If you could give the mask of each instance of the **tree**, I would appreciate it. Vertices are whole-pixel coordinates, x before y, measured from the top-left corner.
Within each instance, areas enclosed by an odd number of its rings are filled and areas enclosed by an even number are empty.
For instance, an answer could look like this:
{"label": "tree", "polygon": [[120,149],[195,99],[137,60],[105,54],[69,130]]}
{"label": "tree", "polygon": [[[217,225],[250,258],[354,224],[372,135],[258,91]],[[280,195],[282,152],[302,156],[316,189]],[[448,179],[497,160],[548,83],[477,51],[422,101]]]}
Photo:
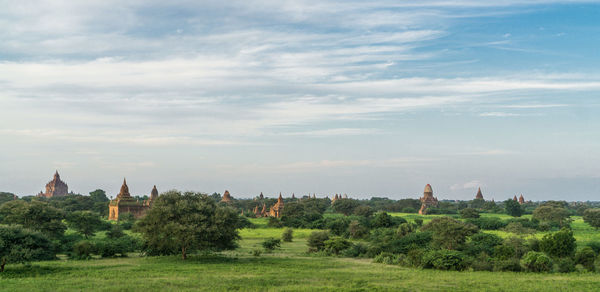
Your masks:
{"label": "tree", "polygon": [[142,233],[149,254],[171,254],[179,250],[183,260],[187,259],[187,254],[195,250],[219,250],[234,249],[239,236],[237,228],[239,217],[236,211],[228,207],[217,206],[213,199],[204,194],[189,192],[181,193],[177,191],[170,191],[161,195],[144,217],[137,222],[136,229]]}
{"label": "tree", "polygon": [[369,217],[374,213],[373,209],[369,206],[365,205],[362,205],[355,208],[353,213],[358,216]]}
{"label": "tree", "polygon": [[270,251],[274,250],[275,248],[279,248],[281,245],[281,241],[280,239],[270,238],[266,238],[262,243],[263,248],[265,248],[265,250]]}
{"label": "tree", "polygon": [[67,228],[62,221],[64,217],[64,213],[60,210],[49,205],[45,202],[35,201],[28,202],[20,200],[14,200],[6,203],[0,206],[0,217],[2,217],[2,223],[9,224],[19,224],[26,228],[44,233],[50,238],[55,239],[61,238]]}
{"label": "tree", "polygon": [[461,209],[460,214],[461,218],[467,219],[468,218],[478,218],[480,217],[479,213],[476,209],[472,208],[466,208],[462,210]]}
{"label": "tree", "polygon": [[565,208],[550,204],[545,204],[540,206],[533,211],[533,218],[538,220],[542,222],[547,222],[557,224],[563,227],[569,224],[569,220],[570,214]]}
{"label": "tree", "polygon": [[75,211],[67,216],[66,220],[69,227],[75,230],[83,235],[86,239],[90,236],[93,236],[95,233],[103,228],[104,223],[98,214],[90,211]]}
{"label": "tree", "polygon": [[104,190],[98,189],[97,190],[90,192],[90,197],[93,202],[93,211],[97,212],[98,213],[102,215],[100,216],[107,216],[108,214],[108,204],[109,200]]}
{"label": "tree", "polygon": [[285,242],[292,242],[293,238],[293,230],[291,228],[287,228],[283,231],[282,236],[282,240]]}
{"label": "tree", "polygon": [[337,199],[333,204],[333,210],[338,213],[341,213],[347,216],[353,213],[356,208],[360,205],[358,201],[351,199]]}
{"label": "tree", "polygon": [[50,260],[55,258],[54,249],[50,240],[42,233],[23,228],[22,226],[0,226],[0,256],[1,260],[0,265],[0,272],[4,272],[5,265],[8,263],[23,263],[35,260]]}
{"label": "tree", "polygon": [[511,199],[507,199],[509,200],[504,201],[505,209],[507,214],[514,217],[521,217],[523,213],[523,210],[521,206],[518,202]]}
{"label": "tree", "polygon": [[540,249],[547,254],[554,257],[573,257],[576,247],[576,240],[573,236],[572,230],[563,227],[560,231],[555,232],[551,234],[546,234],[540,242]]}
{"label": "tree", "polygon": [[584,222],[597,229],[600,228],[600,209],[586,209],[583,214],[583,218]]}
{"label": "tree", "polygon": [[433,235],[432,239],[434,244],[440,247],[451,250],[458,248],[466,242],[467,237],[474,234],[478,231],[476,226],[472,224],[459,221],[449,217],[437,217],[432,220],[421,228],[422,231],[432,231]]}
{"label": "tree", "polygon": [[309,252],[314,252],[323,250],[325,247],[325,241],[329,240],[329,233],[326,231],[313,231],[309,236],[307,242],[308,247],[309,245]]}
{"label": "tree", "polygon": [[1,205],[6,202],[13,201],[15,197],[16,196],[12,193],[6,192],[0,192],[0,205]]}
{"label": "tree", "polygon": [[377,213],[376,213],[372,221],[372,226],[375,228],[385,228],[392,227],[394,226],[394,222],[391,216],[385,212],[379,212]]}

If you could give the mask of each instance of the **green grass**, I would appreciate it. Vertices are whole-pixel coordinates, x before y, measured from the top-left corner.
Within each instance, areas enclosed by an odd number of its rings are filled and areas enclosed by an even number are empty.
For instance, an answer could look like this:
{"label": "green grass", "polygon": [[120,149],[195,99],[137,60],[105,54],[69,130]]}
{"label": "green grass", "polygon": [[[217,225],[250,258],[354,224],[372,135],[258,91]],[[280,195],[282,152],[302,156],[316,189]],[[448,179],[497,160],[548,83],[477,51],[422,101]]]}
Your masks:
{"label": "green grass", "polygon": [[[196,255],[183,262],[178,256],[164,257],[143,257],[133,254],[128,258],[96,259],[86,261],[62,260],[34,263],[30,266],[8,265],[5,273],[0,276],[0,291],[170,291],[321,291],[325,290],[368,291],[378,290],[397,291],[592,291],[600,288],[600,277],[595,273],[545,274],[500,272],[457,272],[411,269],[398,266],[372,263],[370,259],[323,257],[306,254],[306,239],[313,229],[295,229],[293,243],[283,242],[281,248],[257,257],[250,255],[253,249],[261,248],[260,243],[268,237],[280,238],[284,228],[266,228],[266,218],[251,219],[259,228],[240,230],[242,238],[238,249],[211,256]],[[580,217],[574,217],[573,229],[579,245],[592,241],[600,241],[600,233],[583,222]],[[422,218],[426,222],[439,215],[422,216],[414,214],[393,213],[411,220]],[[502,231],[492,231],[502,236],[510,235]],[[501,215],[484,214],[482,216],[505,216]],[[535,236],[544,236],[540,233]]]}

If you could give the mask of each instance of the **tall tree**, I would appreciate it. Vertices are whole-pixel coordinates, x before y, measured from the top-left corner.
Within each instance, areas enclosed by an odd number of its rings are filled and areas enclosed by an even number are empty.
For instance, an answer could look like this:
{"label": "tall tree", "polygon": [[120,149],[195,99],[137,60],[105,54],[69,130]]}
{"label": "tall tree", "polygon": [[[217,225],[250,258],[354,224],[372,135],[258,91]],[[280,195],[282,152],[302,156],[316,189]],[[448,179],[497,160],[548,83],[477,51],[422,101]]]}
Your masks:
{"label": "tall tree", "polygon": [[153,254],[172,254],[179,251],[185,261],[189,252],[197,250],[219,250],[232,249],[236,247],[236,240],[240,238],[237,230],[239,218],[237,212],[230,208],[218,206],[212,198],[204,194],[188,192],[182,194],[177,191],[170,191],[160,196],[148,212],[136,225],[136,229],[142,233],[145,240],[148,253]]}
{"label": "tall tree", "polygon": [[507,199],[509,200],[504,201],[505,209],[507,214],[514,217],[520,217],[522,216],[524,211],[523,210],[521,206],[518,202],[511,199]]}
{"label": "tall tree", "polygon": [[9,224],[19,224],[26,228],[41,232],[52,238],[59,238],[64,234],[66,227],[62,221],[64,217],[64,212],[49,205],[45,202],[37,201],[28,202],[21,200],[6,202],[6,203],[0,206],[0,216],[2,219],[2,223]]}
{"label": "tall tree", "polygon": [[75,211],[68,215],[66,219],[68,226],[72,228],[83,235],[87,238],[94,235],[95,233],[103,228],[104,223],[98,214],[94,212],[88,211]]}
{"label": "tall tree", "polygon": [[586,209],[583,214],[583,218],[584,222],[597,229],[600,228],[600,209]]}
{"label": "tall tree", "polygon": [[463,245],[466,241],[467,237],[478,232],[477,227],[469,223],[465,223],[461,221],[448,217],[437,217],[432,220],[421,228],[422,231],[429,231],[433,232],[433,243],[438,246],[449,250],[456,249]]}
{"label": "tall tree", "polygon": [[0,272],[4,272],[5,265],[8,263],[23,263],[35,260],[50,260],[55,258],[54,249],[50,240],[44,235],[42,233],[26,229],[20,226],[0,226]]}

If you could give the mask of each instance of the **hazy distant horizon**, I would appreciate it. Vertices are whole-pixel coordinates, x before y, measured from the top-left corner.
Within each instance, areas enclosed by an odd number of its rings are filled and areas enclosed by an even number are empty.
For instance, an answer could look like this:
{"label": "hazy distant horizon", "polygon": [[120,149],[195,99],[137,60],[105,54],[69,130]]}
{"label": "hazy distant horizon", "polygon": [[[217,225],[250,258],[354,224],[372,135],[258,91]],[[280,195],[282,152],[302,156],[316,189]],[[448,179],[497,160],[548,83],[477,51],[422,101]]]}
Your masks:
{"label": "hazy distant horizon", "polygon": [[161,192],[172,189],[223,193],[227,188],[234,197],[282,194],[347,194],[351,197],[419,198],[428,182],[439,199],[471,200],[480,186],[485,198],[499,201],[523,194],[526,200],[600,201],[600,48],[599,2],[582,0],[480,1],[309,1],[182,1],[175,4],[152,1],[16,1],[0,0],[0,139],[0,190],[23,195],[37,195],[57,169],[71,190],[85,194],[100,187],[114,198],[126,176],[132,195],[147,195],[155,184]]}

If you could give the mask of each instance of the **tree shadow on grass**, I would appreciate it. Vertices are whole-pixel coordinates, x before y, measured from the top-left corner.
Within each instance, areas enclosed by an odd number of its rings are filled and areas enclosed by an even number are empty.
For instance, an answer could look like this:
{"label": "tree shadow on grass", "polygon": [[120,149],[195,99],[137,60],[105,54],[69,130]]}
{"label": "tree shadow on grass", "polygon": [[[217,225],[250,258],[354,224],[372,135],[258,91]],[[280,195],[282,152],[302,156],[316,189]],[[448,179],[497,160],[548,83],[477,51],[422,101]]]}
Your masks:
{"label": "tree shadow on grass", "polygon": [[51,274],[64,273],[71,271],[75,269],[74,267],[56,266],[51,266],[43,265],[45,266],[33,265],[9,265],[7,264],[4,272],[0,273],[0,278],[4,279],[19,278],[26,278],[42,276]]}

